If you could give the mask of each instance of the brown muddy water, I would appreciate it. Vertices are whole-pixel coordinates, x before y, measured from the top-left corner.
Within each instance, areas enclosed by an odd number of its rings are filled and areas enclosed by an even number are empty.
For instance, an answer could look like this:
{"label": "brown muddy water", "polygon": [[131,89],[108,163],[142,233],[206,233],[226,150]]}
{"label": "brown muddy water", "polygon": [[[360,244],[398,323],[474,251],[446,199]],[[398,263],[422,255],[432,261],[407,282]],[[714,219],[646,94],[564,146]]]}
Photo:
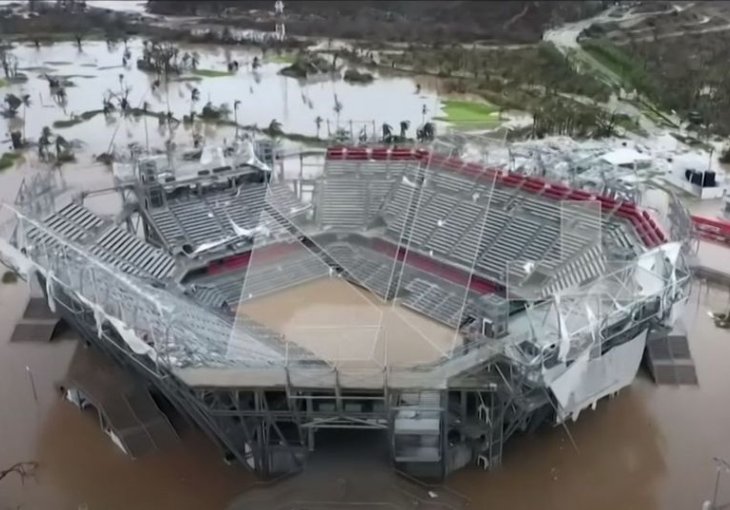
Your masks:
{"label": "brown muddy water", "polygon": [[[730,378],[726,360],[730,359],[730,333],[714,328],[705,311],[723,309],[729,304],[726,289],[696,288],[689,306],[688,319],[697,316],[691,326],[691,347],[698,369],[699,387],[656,387],[643,376],[612,400],[602,401],[596,410],[584,412],[577,422],[541,432],[534,436],[515,438],[506,448],[503,467],[493,474],[470,469],[452,475],[447,484],[471,499],[471,508],[612,509],[697,509],[712,493],[714,478],[713,456],[730,457],[730,408],[727,396]],[[63,376],[73,349],[73,341],[62,341],[49,345],[34,343],[8,343],[8,337],[24,303],[24,284],[0,285],[0,393],[0,458],[4,465],[30,459],[40,462],[37,478],[22,485],[13,476],[0,482],[0,508],[53,509],[118,509],[167,509],[222,508],[253,481],[251,475],[224,464],[213,445],[194,431],[184,432],[181,447],[134,461],[124,457],[98,427],[95,418],[60,400],[52,386]],[[730,476],[720,490],[721,501],[730,501]],[[38,396],[37,404],[25,366],[30,367]],[[577,446],[572,447],[568,432]]]}
{"label": "brown muddy water", "polygon": [[[534,436],[514,438],[506,447],[502,469],[490,474],[470,468],[449,477],[448,485],[471,499],[471,508],[553,509],[568,510],[597,509],[686,510],[699,509],[704,500],[712,497],[715,473],[713,455],[730,459],[730,369],[730,332],[714,328],[706,310],[724,310],[730,302],[727,290],[695,286],[686,318],[699,379],[699,387],[656,387],[643,375],[614,399],[600,402],[596,410],[583,412],[577,422],[539,432]],[[0,286],[0,468],[26,459],[40,462],[36,477],[22,484],[14,474],[0,481],[0,509],[120,510],[133,509],[224,509],[255,480],[245,470],[225,465],[215,447],[198,432],[183,430],[181,446],[134,461],[124,456],[101,431],[94,415],[81,412],[60,399],[53,385],[64,376],[75,345],[68,340],[51,343],[9,343],[8,338],[25,304],[27,287],[21,282]],[[71,186],[97,188],[109,183],[109,173],[102,169],[77,167],[64,171]],[[11,201],[22,175],[23,169],[0,173],[0,197]],[[719,501],[730,503],[730,475],[721,480]],[[31,370],[37,401],[26,366]],[[97,200],[109,207],[108,199]]]}
{"label": "brown muddy water", "polygon": [[454,330],[397,305],[385,303],[379,298],[339,278],[327,278],[246,302],[238,309],[255,320],[284,335],[288,341],[295,342],[322,358],[334,363],[341,368],[353,367],[378,369],[387,366],[411,366],[435,361],[450,351],[456,335]]}

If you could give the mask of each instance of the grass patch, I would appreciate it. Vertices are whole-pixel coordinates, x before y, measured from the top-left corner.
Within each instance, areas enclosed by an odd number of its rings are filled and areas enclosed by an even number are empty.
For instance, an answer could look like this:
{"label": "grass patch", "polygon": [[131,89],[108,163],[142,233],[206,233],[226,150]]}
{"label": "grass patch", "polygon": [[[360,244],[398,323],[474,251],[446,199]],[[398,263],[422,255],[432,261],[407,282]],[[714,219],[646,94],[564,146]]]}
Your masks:
{"label": "grass patch", "polygon": [[19,70],[24,71],[28,71],[42,73],[54,73],[56,70],[50,67],[46,66],[29,66],[25,67],[20,67]]}
{"label": "grass patch", "polygon": [[179,77],[174,77],[168,78],[168,81],[173,82],[197,82],[202,81],[202,77],[198,76],[177,76]]}
{"label": "grass patch", "polygon": [[16,283],[18,278],[16,274],[17,273],[15,273],[11,271],[7,271],[3,274],[2,279],[2,283],[5,284],[11,284]]}
{"label": "grass patch", "polygon": [[97,78],[97,75],[74,74],[73,74],[68,74],[70,75],[58,75],[55,77],[62,79],[72,79],[76,78],[91,79]]}
{"label": "grass patch", "polygon": [[76,117],[75,118],[58,120],[53,122],[52,126],[57,129],[62,128],[68,128],[84,122],[84,118]]}
{"label": "grass patch", "polygon": [[232,73],[225,71],[219,71],[207,69],[197,69],[192,71],[193,75],[204,77],[216,77],[231,76]]}
{"label": "grass patch", "polygon": [[617,115],[615,118],[615,122],[617,126],[621,127],[627,131],[631,132],[644,137],[648,137],[649,135],[640,125],[637,119],[630,117],[626,115]]}
{"label": "grass patch", "polygon": [[65,119],[59,120],[53,122],[53,127],[57,129],[62,128],[69,128],[89,120],[98,115],[103,113],[103,110],[91,110],[82,113],[78,116],[75,116],[69,119]]}
{"label": "grass patch", "polygon": [[22,158],[21,154],[13,152],[4,152],[0,158],[0,170],[4,170],[13,166],[18,160]]}
{"label": "grass patch", "polygon": [[73,63],[69,61],[44,61],[43,63],[48,65],[55,66],[71,65]]}
{"label": "grass patch", "polygon": [[4,87],[8,85],[10,83],[7,80],[0,78],[0,87]]}
{"label": "grass patch", "polygon": [[8,83],[11,84],[19,84],[24,83],[28,81],[28,77],[26,74],[22,73],[18,73],[12,77],[7,79]]}
{"label": "grass patch", "polygon": [[623,82],[643,94],[649,97],[653,97],[655,89],[652,83],[649,75],[645,70],[643,64],[632,56],[617,46],[604,39],[597,40],[587,40],[582,42],[581,45],[584,50],[620,77]]}
{"label": "grass patch", "polygon": [[445,121],[456,124],[492,124],[497,122],[493,114],[497,111],[493,104],[469,101],[455,100],[446,100],[444,103],[444,116],[435,118],[435,120]]}
{"label": "grass patch", "polygon": [[287,64],[293,64],[296,60],[296,56],[292,54],[283,54],[281,55],[274,55],[267,59],[270,63]]}

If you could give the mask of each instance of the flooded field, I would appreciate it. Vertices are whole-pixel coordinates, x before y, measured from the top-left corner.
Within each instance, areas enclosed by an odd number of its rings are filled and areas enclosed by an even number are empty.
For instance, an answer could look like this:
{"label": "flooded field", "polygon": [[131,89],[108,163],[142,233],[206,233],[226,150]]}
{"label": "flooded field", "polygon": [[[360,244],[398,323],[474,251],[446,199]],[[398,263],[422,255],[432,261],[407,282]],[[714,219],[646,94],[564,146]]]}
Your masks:
{"label": "flooded field", "polygon": [[457,337],[454,330],[397,305],[383,302],[377,297],[339,278],[320,280],[266,296],[248,301],[239,307],[239,311],[285,336],[288,341],[294,342],[343,369],[351,367],[378,369],[387,366],[411,366],[435,361],[450,352]]}
{"label": "flooded field", "polygon": [[[350,84],[340,79],[333,80],[330,75],[304,82],[277,74],[287,64],[275,62],[276,57],[259,51],[234,48],[180,46],[180,53],[196,53],[199,59],[197,66],[199,74],[191,73],[154,87],[157,76],[137,70],[136,61],[142,55],[143,41],[135,39],[127,43],[132,56],[127,65],[123,67],[124,45],[109,46],[103,41],[85,41],[81,49],[69,42],[37,48],[31,44],[20,44],[12,51],[19,63],[18,71],[28,75],[28,82],[1,87],[0,94],[29,95],[30,104],[20,109],[15,119],[0,119],[3,138],[10,128],[24,130],[28,139],[36,140],[46,125],[68,140],[82,141],[88,154],[107,152],[111,146],[123,151],[132,142],[159,148],[168,137],[167,126],[160,126],[156,118],[145,116],[120,118],[119,112],[106,116],[102,114],[103,98],[110,92],[120,95],[123,89],[131,89],[128,97],[131,107],[141,108],[147,103],[148,111],[161,112],[171,111],[178,120],[210,102],[217,107],[225,103],[230,111],[229,120],[237,118],[239,125],[255,125],[264,129],[275,119],[280,123],[284,132],[323,137],[340,127],[357,132],[364,126],[379,133],[383,121],[397,127],[401,121],[409,121],[413,132],[423,122],[425,105],[429,117],[439,115],[441,103],[437,94],[424,90],[416,94],[416,83],[410,78],[382,77],[367,85]],[[52,96],[45,74],[70,81],[64,102]],[[233,127],[198,126],[205,138],[216,140],[233,137]],[[172,139],[179,143],[191,145],[193,128],[180,124]],[[88,120],[67,127],[54,128],[54,122],[71,120],[85,112],[99,111]],[[240,65],[238,72],[227,74],[227,63],[235,61]],[[262,66],[253,71],[252,62],[256,56],[261,60]],[[199,100],[192,101],[193,88],[198,90]],[[211,70],[221,76],[201,76]],[[339,114],[335,112],[335,102],[341,106]],[[232,112],[238,100],[238,112]]]}

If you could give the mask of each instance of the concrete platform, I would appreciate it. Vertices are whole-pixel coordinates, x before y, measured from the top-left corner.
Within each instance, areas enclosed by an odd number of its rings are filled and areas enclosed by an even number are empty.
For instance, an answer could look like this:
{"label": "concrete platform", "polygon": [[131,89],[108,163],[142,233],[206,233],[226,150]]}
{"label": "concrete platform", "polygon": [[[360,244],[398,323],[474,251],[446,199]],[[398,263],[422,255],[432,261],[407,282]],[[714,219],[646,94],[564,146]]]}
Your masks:
{"label": "concrete platform", "polygon": [[16,325],[10,340],[12,342],[34,341],[47,342],[53,339],[61,321],[60,317],[49,309],[45,298],[41,297],[31,297],[21,318]]}

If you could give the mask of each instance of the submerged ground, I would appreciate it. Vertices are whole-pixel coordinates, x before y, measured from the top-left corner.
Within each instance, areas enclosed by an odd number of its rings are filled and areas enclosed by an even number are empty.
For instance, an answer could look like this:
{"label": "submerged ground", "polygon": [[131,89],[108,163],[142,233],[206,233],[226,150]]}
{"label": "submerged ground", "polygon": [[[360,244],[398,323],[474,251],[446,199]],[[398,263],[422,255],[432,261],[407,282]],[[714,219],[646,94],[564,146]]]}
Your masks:
{"label": "submerged ground", "polygon": [[[171,111],[179,118],[209,101],[216,105],[227,103],[240,124],[266,127],[276,118],[285,132],[324,137],[339,124],[356,132],[363,126],[376,130],[386,121],[398,131],[400,121],[410,122],[410,133],[427,118],[441,117],[460,124],[481,126],[494,122],[497,107],[481,101],[479,105],[443,95],[440,78],[381,76],[368,86],[327,79],[302,82],[276,74],[291,59],[236,47],[182,47],[200,54],[199,71],[152,91],[155,78],[135,69],[142,45],[140,38],[128,42],[132,57],[128,67],[122,67],[123,44],[109,47],[102,41],[86,41],[80,50],[72,41],[39,48],[23,44],[14,49],[29,80],[19,85],[0,81],[0,93],[28,94],[31,102],[13,119],[0,118],[1,140],[9,129],[22,128],[29,139],[37,139],[45,125],[66,139],[83,142],[76,151],[78,163],[66,166],[63,174],[74,187],[91,189],[110,185],[110,173],[102,166],[89,166],[93,156],[114,148],[123,153],[131,143],[161,147],[170,134],[167,126],[148,116],[105,116],[99,112],[104,94],[130,88],[129,102],[140,107],[147,102],[151,111]],[[699,387],[656,387],[643,376],[615,399],[601,402],[595,411],[585,411],[577,422],[516,439],[506,447],[503,469],[491,474],[471,469],[453,475],[447,484],[472,499],[471,508],[622,509],[693,509],[712,496],[715,472],[712,456],[730,457],[730,411],[727,402],[730,374],[725,365],[730,353],[730,333],[715,328],[705,312],[728,307],[728,291],[695,286],[687,319],[699,380]],[[52,386],[63,377],[74,347],[69,340],[48,345],[8,343],[10,332],[25,303],[26,287],[22,282],[0,284],[0,468],[19,460],[38,460],[37,479],[22,483],[12,475],[0,482],[0,508],[47,509],[225,509],[254,479],[245,470],[225,465],[213,445],[193,429],[183,430],[181,447],[134,461],[121,454],[99,428],[93,417],[60,400]],[[0,200],[11,202],[23,176],[38,164],[33,149],[0,174]],[[208,140],[233,139],[234,127],[199,123],[195,128],[180,124],[171,138],[181,146],[191,143],[196,129]],[[52,99],[44,73],[70,80],[65,107]],[[582,28],[574,26],[548,35],[560,48],[572,46]],[[730,477],[721,479],[720,502],[730,502]],[[237,73],[228,74],[226,63],[235,60],[242,64]],[[255,55],[264,63],[256,72],[250,66]],[[200,100],[192,101],[192,89],[198,88]],[[347,439],[353,442],[373,441],[358,436]],[[655,124],[641,121],[650,130]]]}
{"label": "submerged ground", "polygon": [[[696,287],[689,305],[690,341],[700,380],[699,387],[656,387],[643,376],[612,400],[602,401],[596,410],[583,412],[578,421],[563,428],[546,429],[531,437],[517,437],[506,448],[503,468],[492,474],[470,468],[449,478],[447,485],[471,499],[473,508],[491,507],[577,509],[696,509],[712,492],[714,480],[713,456],[730,456],[726,392],[730,379],[723,362],[730,354],[730,333],[716,329],[705,312],[708,308],[721,309],[728,301],[727,291]],[[100,430],[93,414],[80,413],[74,406],[59,399],[52,385],[62,378],[74,346],[68,339],[50,345],[7,342],[15,320],[22,312],[24,284],[0,284],[1,319],[0,324],[0,400],[5,408],[14,410],[0,414],[0,460],[36,459],[40,464],[36,480],[21,481],[11,477],[0,483],[0,500],[7,508],[110,509],[146,508],[163,509],[222,509],[254,480],[243,470],[225,465],[213,445],[193,430],[183,430],[181,447],[133,461],[122,454]],[[373,449],[354,448],[367,464],[386,470],[375,443]],[[358,463],[351,458],[338,468],[338,476],[353,478]],[[371,436],[354,435],[337,444],[347,450],[348,442],[379,441]],[[721,497],[730,502],[730,480],[720,487]],[[38,397],[36,402],[26,366],[30,369]]]}

